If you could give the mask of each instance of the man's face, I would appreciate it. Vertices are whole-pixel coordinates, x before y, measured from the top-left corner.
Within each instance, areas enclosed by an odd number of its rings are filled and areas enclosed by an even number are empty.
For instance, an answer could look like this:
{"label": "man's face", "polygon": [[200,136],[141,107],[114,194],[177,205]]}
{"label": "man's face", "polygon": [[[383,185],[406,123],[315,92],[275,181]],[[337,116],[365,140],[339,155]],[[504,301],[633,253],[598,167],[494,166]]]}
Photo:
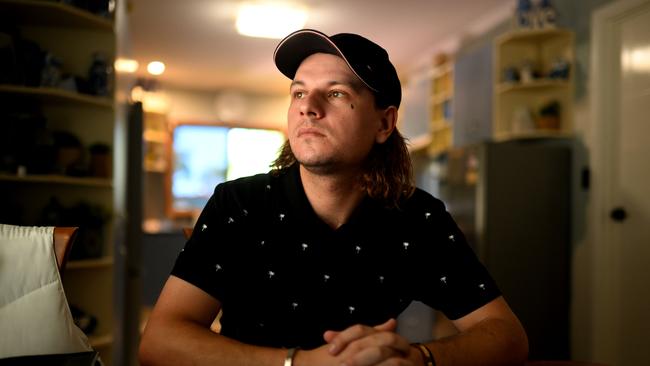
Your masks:
{"label": "man's face", "polygon": [[318,53],[306,58],[299,67],[290,88],[291,102],[288,112],[288,131],[291,148],[298,162],[308,169],[325,173],[341,171],[354,171],[360,168],[375,142],[382,143],[387,139],[394,126],[386,122],[386,111],[375,108],[373,93],[353,73],[342,58],[330,54]]}

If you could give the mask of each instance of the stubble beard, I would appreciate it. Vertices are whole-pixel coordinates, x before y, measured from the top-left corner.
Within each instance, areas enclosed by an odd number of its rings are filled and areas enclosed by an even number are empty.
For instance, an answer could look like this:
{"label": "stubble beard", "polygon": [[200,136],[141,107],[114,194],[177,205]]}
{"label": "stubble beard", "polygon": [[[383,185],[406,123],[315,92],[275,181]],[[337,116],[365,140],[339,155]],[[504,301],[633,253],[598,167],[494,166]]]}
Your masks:
{"label": "stubble beard", "polygon": [[296,161],[302,166],[309,171],[315,174],[322,175],[326,175],[333,174],[336,170],[336,165],[334,159],[328,158],[324,158],[302,159],[296,157]]}
{"label": "stubble beard", "polygon": [[320,175],[325,175],[335,173],[337,164],[336,160],[333,156],[317,151],[320,149],[316,146],[309,146],[312,144],[303,140],[302,154],[299,150],[298,153],[292,147],[292,153],[295,159],[299,164],[312,173]]}

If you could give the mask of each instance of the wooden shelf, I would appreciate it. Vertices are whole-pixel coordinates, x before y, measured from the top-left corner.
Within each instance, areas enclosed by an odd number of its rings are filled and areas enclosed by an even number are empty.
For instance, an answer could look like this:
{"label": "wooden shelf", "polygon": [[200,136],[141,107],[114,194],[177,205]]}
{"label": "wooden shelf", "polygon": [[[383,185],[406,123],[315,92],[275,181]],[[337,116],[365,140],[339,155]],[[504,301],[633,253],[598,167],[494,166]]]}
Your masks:
{"label": "wooden shelf", "polygon": [[507,132],[497,133],[494,140],[499,141],[531,139],[555,138],[559,139],[572,138],[573,134],[558,130],[532,130],[534,131],[518,132]]}
{"label": "wooden shelf", "polygon": [[426,150],[431,143],[432,139],[432,137],[429,133],[428,135],[426,135],[414,138],[408,141],[407,146],[409,152],[412,153],[418,152],[424,150]]}
{"label": "wooden shelf", "polygon": [[431,125],[431,132],[435,133],[451,129],[451,125],[449,121],[442,119],[444,120],[438,120],[434,121]]}
{"label": "wooden shelf", "polygon": [[143,133],[143,137],[144,141],[154,143],[167,143],[169,139],[169,135],[166,131],[150,130],[145,130]]}
{"label": "wooden shelf", "polygon": [[113,31],[114,27],[112,20],[103,17],[61,2],[32,0],[0,0],[0,11],[16,22],[24,24],[66,27],[84,28],[105,31]]}
{"label": "wooden shelf", "polygon": [[541,79],[530,82],[524,83],[517,82],[509,83],[501,83],[496,86],[495,91],[501,94],[514,91],[519,91],[529,89],[560,88],[570,88],[570,83],[565,80]]}
{"label": "wooden shelf", "polygon": [[0,84],[0,94],[9,94],[29,98],[34,98],[46,102],[51,102],[77,104],[83,104],[91,106],[95,106],[105,108],[113,108],[113,100],[109,98],[87,95],[56,88],[46,87],[30,87],[4,84]]}
{"label": "wooden shelf", "polygon": [[168,171],[167,166],[167,162],[163,160],[155,161],[145,160],[143,166],[144,171],[148,172],[157,173],[165,173]]}
{"label": "wooden shelf", "polygon": [[89,336],[88,338],[90,345],[94,348],[102,348],[106,347],[111,346],[113,342],[113,338],[112,334],[108,334],[104,335],[97,335]]}
{"label": "wooden shelf", "polygon": [[113,257],[104,257],[95,259],[71,260],[66,264],[66,271],[69,270],[92,269],[105,268],[111,267],[114,263]]}
{"label": "wooden shelf", "polygon": [[446,102],[447,101],[451,101],[451,100],[453,96],[453,90],[449,90],[442,92],[432,95],[431,99],[433,104],[437,104]]}
{"label": "wooden shelf", "polygon": [[0,181],[18,182],[25,183],[40,183],[55,184],[92,187],[105,188],[110,188],[114,187],[111,179],[86,177],[73,177],[58,175],[28,175],[22,176],[7,174],[0,174]]}
{"label": "wooden shelf", "polygon": [[542,40],[560,36],[570,36],[572,35],[571,31],[565,29],[553,28],[547,28],[545,29],[524,29],[512,31],[505,34],[497,38],[496,42],[500,44],[517,41],[526,41],[526,42]]}
{"label": "wooden shelf", "polygon": [[453,63],[449,60],[444,63],[435,67],[433,71],[433,76],[435,77],[439,77],[445,75],[445,74],[449,74],[453,72]]}
{"label": "wooden shelf", "polygon": [[427,149],[427,153],[430,157],[435,159],[435,158],[448,151],[449,151],[450,147],[431,146]]}

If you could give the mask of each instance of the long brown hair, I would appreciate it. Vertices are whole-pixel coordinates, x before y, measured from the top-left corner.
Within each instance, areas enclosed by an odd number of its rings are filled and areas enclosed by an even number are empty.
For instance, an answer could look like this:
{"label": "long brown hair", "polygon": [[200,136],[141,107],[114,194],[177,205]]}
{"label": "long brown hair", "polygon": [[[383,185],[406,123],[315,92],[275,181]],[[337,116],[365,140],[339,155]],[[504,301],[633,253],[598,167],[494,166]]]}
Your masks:
{"label": "long brown hair", "polygon": [[[373,146],[364,164],[359,183],[371,198],[380,200],[388,207],[398,207],[399,200],[403,197],[409,197],[415,189],[412,164],[404,137],[395,129],[384,143]],[[272,165],[274,173],[284,168],[288,168],[297,162],[287,139],[282,147],[279,155]]]}

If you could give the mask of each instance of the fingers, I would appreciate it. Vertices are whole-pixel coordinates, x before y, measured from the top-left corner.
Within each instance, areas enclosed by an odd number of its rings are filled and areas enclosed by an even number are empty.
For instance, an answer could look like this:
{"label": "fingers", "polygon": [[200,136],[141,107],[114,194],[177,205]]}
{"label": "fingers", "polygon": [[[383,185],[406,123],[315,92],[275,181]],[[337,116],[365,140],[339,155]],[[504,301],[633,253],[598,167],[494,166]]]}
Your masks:
{"label": "fingers", "polygon": [[[381,331],[395,331],[397,326],[397,321],[392,318],[379,325],[372,327],[376,330]],[[342,332],[329,330],[324,333],[323,338],[328,343],[330,343]]]}
{"label": "fingers", "polygon": [[323,336],[324,340],[328,343],[332,343],[330,342],[341,332],[329,330],[325,332]]}
{"label": "fingers", "polygon": [[393,318],[389,318],[385,323],[378,325],[374,327],[376,330],[385,331],[395,331],[397,327],[397,321]]}
{"label": "fingers", "polygon": [[399,354],[403,355],[408,354],[410,347],[409,343],[403,338],[395,333],[396,322],[393,318],[384,323],[374,327],[359,325],[352,326],[340,332],[326,332],[325,337],[331,345],[329,351],[331,355],[335,356],[345,351],[346,356],[352,355],[366,349],[377,349],[386,348],[380,352],[375,350],[373,355],[380,354],[383,359]]}
{"label": "fingers", "polygon": [[[347,350],[341,355],[342,365],[349,366],[357,366],[382,365],[384,364],[389,365],[400,364],[395,362],[395,361],[404,359],[403,355],[395,349],[388,347],[374,347],[370,348],[363,348],[354,353]],[[352,353],[350,356],[347,356],[348,353]]]}
{"label": "fingers", "polygon": [[[368,349],[386,349],[382,351],[382,359],[399,355],[403,356],[409,354],[411,347],[407,340],[393,332],[378,332],[356,340],[350,343],[342,353],[344,355],[356,353]],[[386,352],[390,350],[390,354]]]}

